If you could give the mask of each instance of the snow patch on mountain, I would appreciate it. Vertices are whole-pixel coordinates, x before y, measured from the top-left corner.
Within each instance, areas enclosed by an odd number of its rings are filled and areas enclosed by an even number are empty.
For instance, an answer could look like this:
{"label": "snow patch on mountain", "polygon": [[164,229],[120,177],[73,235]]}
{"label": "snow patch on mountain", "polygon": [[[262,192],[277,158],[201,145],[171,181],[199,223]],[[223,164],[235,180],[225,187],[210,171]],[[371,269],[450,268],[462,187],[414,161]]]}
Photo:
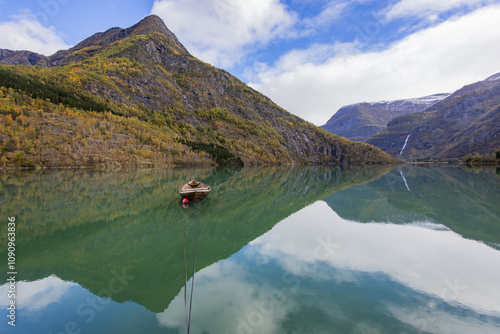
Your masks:
{"label": "snow patch on mountain", "polygon": [[451,95],[448,93],[440,93],[422,97],[397,100],[391,101],[384,101],[386,100],[375,102],[370,102],[367,104],[374,105],[381,105],[386,106],[390,108],[398,108],[404,105],[414,104],[417,105],[425,105],[430,106],[444,99]]}

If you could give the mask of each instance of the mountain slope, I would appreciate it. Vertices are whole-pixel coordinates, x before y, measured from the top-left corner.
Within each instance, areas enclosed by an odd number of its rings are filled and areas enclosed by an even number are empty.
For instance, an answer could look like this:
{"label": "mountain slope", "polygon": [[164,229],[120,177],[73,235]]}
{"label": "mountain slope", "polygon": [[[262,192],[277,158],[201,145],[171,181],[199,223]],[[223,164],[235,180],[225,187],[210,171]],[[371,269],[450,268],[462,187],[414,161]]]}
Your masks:
{"label": "mountain slope", "polygon": [[359,103],[342,107],[336,112],[322,128],[330,132],[349,139],[364,142],[371,137],[386,127],[389,121],[396,117],[408,114],[422,111],[447,97],[450,94],[436,94],[419,98],[390,101],[384,101],[372,103]]}
{"label": "mountain slope", "polygon": [[[283,163],[375,163],[392,161],[388,155],[373,146],[353,142],[328,133],[278,107],[268,98],[250,88],[229,73],[202,62],[192,56],[157,16],[150,16],[128,29],[115,28],[94,35],[69,50],[64,50],[38,61],[36,66],[5,66],[2,70],[13,80],[0,82],[4,86],[0,112],[5,115],[0,125],[0,137],[4,164],[51,165],[92,164],[96,161],[112,164],[175,163],[220,163],[270,164]],[[41,134],[57,137],[47,143]],[[29,129],[31,143],[22,140]],[[9,115],[22,121],[5,119]]]}
{"label": "mountain slope", "polygon": [[447,98],[422,112],[396,118],[389,123],[387,128],[371,138],[367,142],[379,147],[392,155],[407,159],[458,158],[471,153],[490,154],[496,152],[500,147],[500,75],[496,74],[484,80],[464,87],[454,93]]}

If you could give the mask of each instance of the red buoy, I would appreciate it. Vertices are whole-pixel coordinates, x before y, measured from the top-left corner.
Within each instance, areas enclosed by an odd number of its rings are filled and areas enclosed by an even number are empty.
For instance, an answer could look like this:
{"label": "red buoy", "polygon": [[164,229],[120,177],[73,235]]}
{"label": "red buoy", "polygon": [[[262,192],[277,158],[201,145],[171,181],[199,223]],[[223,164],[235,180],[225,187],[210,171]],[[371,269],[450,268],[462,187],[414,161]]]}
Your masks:
{"label": "red buoy", "polygon": [[188,204],[189,202],[190,201],[186,198],[185,197],[182,201],[183,204]]}

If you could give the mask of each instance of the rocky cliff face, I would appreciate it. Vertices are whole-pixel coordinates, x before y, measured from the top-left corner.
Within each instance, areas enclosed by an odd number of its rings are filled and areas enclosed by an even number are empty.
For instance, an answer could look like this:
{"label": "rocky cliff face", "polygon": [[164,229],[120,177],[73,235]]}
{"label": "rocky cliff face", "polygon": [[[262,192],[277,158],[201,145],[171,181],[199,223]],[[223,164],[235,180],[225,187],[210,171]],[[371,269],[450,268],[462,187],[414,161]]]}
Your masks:
{"label": "rocky cliff face", "polygon": [[330,132],[349,139],[364,142],[371,137],[386,127],[389,121],[396,117],[408,114],[422,111],[447,97],[450,94],[436,94],[419,98],[390,101],[384,101],[372,103],[361,103],[345,106],[339,109],[322,128]]}
{"label": "rocky cliff face", "polygon": [[500,148],[500,75],[498,74],[479,82],[464,87],[440,102],[422,112],[412,114],[396,118],[389,123],[387,128],[368,140],[368,142],[381,148],[392,155],[406,159],[458,158],[471,153],[490,154]]}
{"label": "rocky cliff face", "polygon": [[[29,70],[18,67],[9,67],[10,71],[24,75],[44,83],[44,89],[53,89],[60,94],[71,94],[81,99],[92,99],[119,116],[156,126],[166,138],[167,144],[156,144],[161,154],[175,154],[180,151],[167,142],[177,142],[183,145],[182,152],[203,151],[211,155],[219,162],[220,156],[235,156],[246,164],[263,163],[336,163],[340,162],[363,163],[392,162],[388,155],[373,146],[354,142],[331,134],[289,113],[275,104],[268,98],[252,89],[225,71],[216,68],[193,57],[157,16],[150,16],[128,29],[113,28],[105,32],[96,34],[68,50],[63,50],[36,63],[42,67],[34,67]],[[146,141],[155,144],[155,137]]]}

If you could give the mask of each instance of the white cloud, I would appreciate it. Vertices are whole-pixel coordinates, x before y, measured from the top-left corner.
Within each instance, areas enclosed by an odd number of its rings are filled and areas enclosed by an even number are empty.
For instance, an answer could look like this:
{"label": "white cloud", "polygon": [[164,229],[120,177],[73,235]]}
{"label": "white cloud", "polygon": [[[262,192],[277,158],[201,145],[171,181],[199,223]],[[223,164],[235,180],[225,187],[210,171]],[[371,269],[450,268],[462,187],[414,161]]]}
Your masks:
{"label": "white cloud", "polygon": [[[32,282],[26,282],[22,281],[16,283],[16,302],[19,307],[28,311],[39,311],[44,309],[51,304],[60,302],[67,294],[72,287],[77,286],[77,284],[72,282],[66,282],[55,276],[50,276],[40,280]],[[2,296],[6,296],[9,288],[9,283],[0,286],[0,292]],[[7,306],[9,301],[6,298],[4,303],[2,298],[0,305],[3,308]]]}
{"label": "white cloud", "polygon": [[306,18],[301,22],[304,26],[309,27],[315,28],[320,27],[327,26],[340,17],[341,15],[349,4],[349,2],[340,2],[334,1],[330,2],[318,16],[311,18]]}
{"label": "white cloud", "polygon": [[392,19],[411,16],[424,17],[434,16],[440,13],[459,8],[465,7],[469,8],[480,5],[484,5],[494,1],[489,0],[443,0],[439,1],[431,0],[402,0],[390,7],[386,14],[386,18],[390,20]]}
{"label": "white cloud", "polygon": [[70,46],[65,43],[62,36],[52,27],[47,27],[43,26],[32,13],[28,11],[14,17],[11,21],[0,23],[0,48],[15,50],[26,50],[43,54],[48,56],[62,49],[68,49]]}
{"label": "white cloud", "polygon": [[[208,332],[210,333],[251,332],[255,326],[259,333],[275,333],[279,331],[279,324],[285,319],[287,314],[295,307],[296,303],[289,300],[285,303],[278,305],[273,304],[269,298],[280,291],[266,283],[258,284],[251,280],[245,267],[230,260],[225,260],[217,263],[197,273],[194,291],[192,314],[196,314],[196,320],[192,324],[191,330],[196,333]],[[179,329],[179,332],[186,332],[186,310],[184,302],[184,288],[172,301],[165,311],[156,315],[159,325],[165,328],[171,327]],[[188,283],[187,307],[189,311],[191,279]],[[260,317],[258,326],[252,323],[255,316]]]}
{"label": "white cloud", "polygon": [[[492,5],[463,16],[442,23],[434,27],[419,31],[393,44],[383,51],[369,52],[354,52],[352,43],[343,48],[338,44],[336,48],[326,45],[315,45],[306,50],[293,51],[283,56],[274,66],[258,73],[252,80],[251,86],[265,94],[287,110],[318,125],[324,124],[340,107],[352,103],[415,97],[444,92],[451,92],[466,84],[481,80],[500,71],[500,43],[500,31],[497,26],[500,19],[500,6]],[[326,49],[335,51],[325,60],[318,62],[316,55]]]}
{"label": "white cloud", "polygon": [[156,0],[151,12],[161,17],[169,28],[176,34],[190,52],[197,57],[216,66],[230,67],[242,61],[246,54],[258,45],[264,45],[276,38],[287,36],[297,19],[295,14],[288,12],[286,7],[277,0],[255,0],[251,1],[237,0],[187,0],[183,1],[163,0]]}

